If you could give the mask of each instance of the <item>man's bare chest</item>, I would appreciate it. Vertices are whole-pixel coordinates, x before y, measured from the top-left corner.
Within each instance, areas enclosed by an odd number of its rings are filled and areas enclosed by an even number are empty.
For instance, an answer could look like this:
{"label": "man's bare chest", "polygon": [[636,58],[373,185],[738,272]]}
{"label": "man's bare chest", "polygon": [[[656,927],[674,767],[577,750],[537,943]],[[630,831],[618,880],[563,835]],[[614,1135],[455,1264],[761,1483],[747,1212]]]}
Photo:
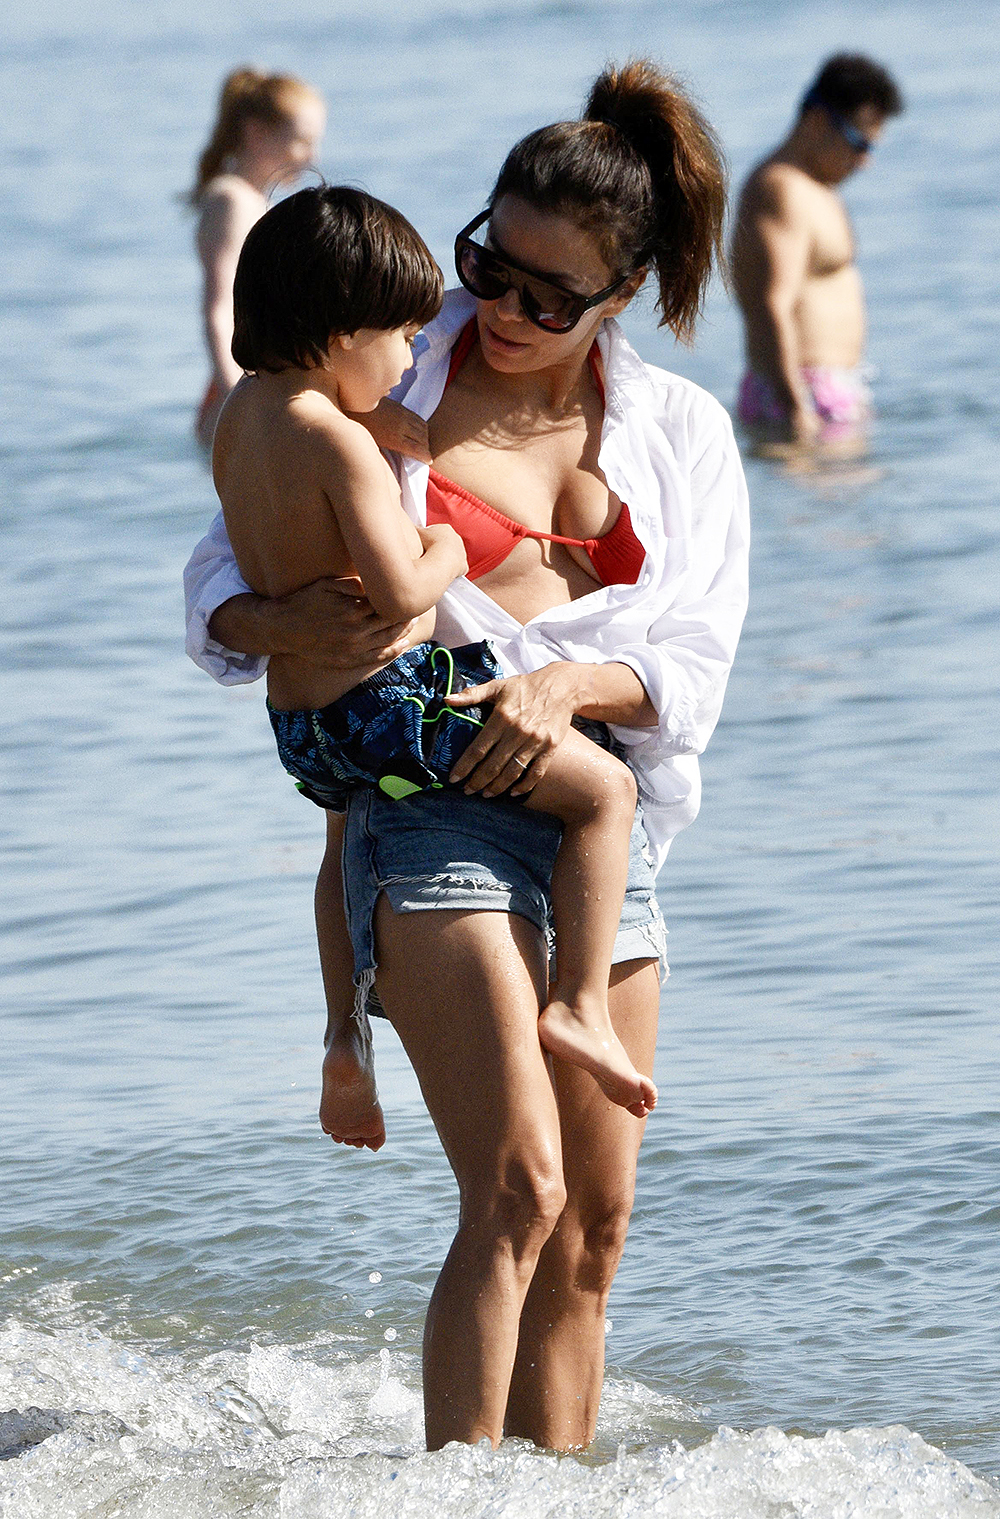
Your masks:
{"label": "man's bare chest", "polygon": [[817,195],[812,215],[809,275],[819,278],[835,274],[854,262],[854,241],[850,222],[842,203],[832,192],[824,191]]}

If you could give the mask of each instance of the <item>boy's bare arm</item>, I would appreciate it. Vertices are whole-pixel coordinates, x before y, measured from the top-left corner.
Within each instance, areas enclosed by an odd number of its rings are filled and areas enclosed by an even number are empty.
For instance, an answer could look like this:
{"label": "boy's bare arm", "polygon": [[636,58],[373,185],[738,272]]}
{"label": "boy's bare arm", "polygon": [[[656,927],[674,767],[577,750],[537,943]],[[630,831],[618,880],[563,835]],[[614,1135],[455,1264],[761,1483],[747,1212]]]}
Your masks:
{"label": "boy's bare arm", "polygon": [[370,604],[381,617],[396,622],[419,616],[434,606],[449,584],[467,569],[464,547],[458,534],[444,524],[417,530],[404,513],[391,474],[368,433],[344,417],[325,419],[323,429],[329,449],[329,462],[322,488]]}

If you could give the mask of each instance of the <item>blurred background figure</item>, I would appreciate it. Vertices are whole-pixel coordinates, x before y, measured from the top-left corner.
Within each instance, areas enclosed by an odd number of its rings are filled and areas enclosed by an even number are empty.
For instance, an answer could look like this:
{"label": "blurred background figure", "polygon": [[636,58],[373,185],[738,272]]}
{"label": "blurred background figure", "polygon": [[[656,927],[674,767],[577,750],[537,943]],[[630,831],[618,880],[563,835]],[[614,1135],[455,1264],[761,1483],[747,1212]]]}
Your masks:
{"label": "blurred background figure", "polygon": [[211,365],[210,377],[195,422],[196,435],[203,447],[210,447],[220,408],[242,372],[230,353],[233,331],[232,285],[237,261],[246,234],[267,208],[266,193],[296,178],[313,163],[325,128],[326,112],[322,99],[313,88],[295,76],[263,73],[245,66],[230,73],[223,83],[215,126],[198,162],[196,180],[188,198],[199,213],[196,243],[204,274],[203,293],[204,334]]}
{"label": "blurred background figure", "polygon": [[866,163],[888,119],[904,110],[901,93],[886,69],[863,55],[837,54],[826,62],[803,97],[796,122],[787,137],[747,178],[738,203],[732,252],[734,285],[744,320],[746,365],[736,405],[739,418],[763,449],[805,451],[819,444],[827,452],[855,454],[863,449],[871,402],[861,365],[865,334],[864,303],[851,226],[837,187]]}

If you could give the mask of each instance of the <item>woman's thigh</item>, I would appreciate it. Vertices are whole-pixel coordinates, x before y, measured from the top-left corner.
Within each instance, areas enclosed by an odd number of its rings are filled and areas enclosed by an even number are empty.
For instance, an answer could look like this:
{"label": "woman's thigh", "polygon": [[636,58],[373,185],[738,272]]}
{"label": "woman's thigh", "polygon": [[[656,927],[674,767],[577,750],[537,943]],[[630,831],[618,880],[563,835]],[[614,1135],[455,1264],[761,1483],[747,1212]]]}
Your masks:
{"label": "woman's thigh", "polygon": [[[355,981],[369,978],[377,962],[374,930],[375,904],[385,896],[399,915],[462,911],[474,915],[487,911],[522,919],[544,934],[550,919],[549,883],[562,829],[555,819],[500,799],[488,802],[454,792],[425,792],[403,801],[390,801],[372,790],[352,797],[348,813],[344,853],[345,897],[355,958]],[[640,812],[638,808],[630,842],[628,883],[613,959],[627,963],[653,956],[665,958],[666,932],[656,899],[654,878]]]}
{"label": "woman's thigh", "polygon": [[395,913],[384,893],[376,906],[377,987],[384,1009],[400,1036],[466,1203],[481,1190],[487,1197],[499,1190],[549,1195],[562,1185],[558,1111],[545,1057],[538,1040],[537,1019],[547,986],[544,938],[530,922],[515,914],[442,910]]}

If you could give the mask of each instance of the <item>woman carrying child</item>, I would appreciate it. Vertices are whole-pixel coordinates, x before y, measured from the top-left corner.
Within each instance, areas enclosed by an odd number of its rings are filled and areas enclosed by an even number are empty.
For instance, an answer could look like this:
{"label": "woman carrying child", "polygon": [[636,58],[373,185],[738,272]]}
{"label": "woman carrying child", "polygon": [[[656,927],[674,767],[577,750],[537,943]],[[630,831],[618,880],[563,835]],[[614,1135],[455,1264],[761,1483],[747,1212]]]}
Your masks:
{"label": "woman carrying child", "polygon": [[[746,604],[746,490],[727,415],[695,385],[640,362],[613,321],[654,269],[665,323],[679,336],[690,336],[720,242],[724,177],[711,133],[686,96],[650,64],[636,63],[600,76],[582,119],[533,132],[507,156],[485,216],[468,225],[455,244],[463,291],[449,293],[395,396],[428,420],[433,471],[414,459],[403,463],[402,504],[416,526],[452,524],[463,539],[469,569],[440,596],[434,639],[453,648],[489,638],[507,674],[464,691],[450,705],[493,709],[450,775],[463,789],[429,789],[398,801],[371,787],[350,797],[344,841],[344,874],[356,971],[377,964],[378,993],[407,1050],[461,1190],[461,1221],[428,1310],[424,1367],[427,1444],[518,1435],[555,1449],[579,1448],[593,1439],[603,1374],[605,1306],[626,1234],[643,1121],[611,1101],[580,1064],[546,1058],[536,1030],[549,993],[545,929],[560,826],[503,795],[537,787],[575,721],[627,762],[639,786],[625,897],[608,994],[611,1023],[635,1070],[649,1077],[655,1046],[663,933],[653,882],[670,840],[698,811],[698,756],[715,725]],[[337,671],[384,663],[423,637],[399,618],[377,616],[353,587],[328,580],[275,599],[249,595],[218,522],[189,564],[189,648],[216,677],[256,679],[265,655],[293,654]],[[321,949],[335,1030],[351,1021],[335,969],[347,958],[334,867],[342,829],[330,813],[330,845],[317,894]],[[325,1090],[325,1126],[349,1141],[370,1142],[357,1118],[357,1094],[371,1073],[342,1036]]]}
{"label": "woman carrying child", "polygon": [[[267,667],[268,706],[282,761],[316,805],[342,813],[358,785],[373,785],[395,799],[447,785],[456,763],[483,723],[482,709],[449,705],[456,672],[465,686],[476,686],[504,675],[487,641],[453,651],[432,642],[436,603],[450,583],[469,569],[462,536],[447,522],[416,528],[401,508],[399,484],[367,430],[350,413],[370,414],[411,365],[410,343],[441,308],[442,277],[421,238],[396,210],[349,186],[303,189],[268,212],[250,231],[241,253],[234,282],[234,356],[245,373],[221,414],[213,448],[213,471],[239,571],[256,591],[273,597],[295,591],[321,577],[359,575],[368,602],[386,619],[412,618],[424,640],[391,662],[330,671],[294,655],[275,654]],[[559,967],[538,1022],[539,1037],[549,1053],[585,1066],[611,1099],[644,1118],[656,1103],[653,1082],[636,1071],[611,1027],[606,992],[628,870],[628,845],[635,808],[635,784],[629,768],[571,729],[536,785],[512,788],[528,807],[558,818],[564,828],[550,882]],[[375,965],[366,965],[359,974],[358,1016],[364,1016]]]}

